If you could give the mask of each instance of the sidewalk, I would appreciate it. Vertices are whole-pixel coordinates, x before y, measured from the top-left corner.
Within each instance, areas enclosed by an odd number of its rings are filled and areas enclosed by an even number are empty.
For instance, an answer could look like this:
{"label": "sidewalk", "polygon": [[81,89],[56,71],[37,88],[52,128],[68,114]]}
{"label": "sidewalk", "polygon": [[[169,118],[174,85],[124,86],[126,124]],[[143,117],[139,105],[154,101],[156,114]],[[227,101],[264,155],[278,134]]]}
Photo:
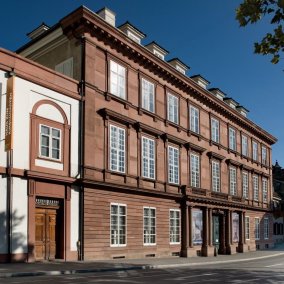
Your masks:
{"label": "sidewalk", "polygon": [[122,259],[99,261],[86,261],[82,262],[80,261],[70,262],[56,261],[32,263],[18,263],[0,264],[0,278],[19,277],[32,276],[53,275],[70,274],[104,272],[147,269],[158,269],[178,267],[185,267],[223,263],[247,261],[263,258],[267,258],[282,255],[284,255],[284,244],[281,244],[270,250],[260,250],[253,252],[242,253],[231,255],[219,255],[216,257],[203,257],[181,258],[177,257],[165,258],[130,259]]}

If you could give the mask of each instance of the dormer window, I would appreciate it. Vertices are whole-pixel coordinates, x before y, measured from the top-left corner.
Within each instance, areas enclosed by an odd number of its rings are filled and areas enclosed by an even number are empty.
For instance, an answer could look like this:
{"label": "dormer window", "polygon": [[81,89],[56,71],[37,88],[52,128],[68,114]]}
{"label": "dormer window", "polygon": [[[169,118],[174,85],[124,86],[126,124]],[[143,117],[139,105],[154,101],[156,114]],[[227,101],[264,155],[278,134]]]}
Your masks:
{"label": "dormer window", "polygon": [[205,78],[200,75],[195,75],[190,77],[193,81],[194,81],[200,86],[205,89],[207,89],[207,86],[211,83],[205,79]]}
{"label": "dormer window", "polygon": [[146,35],[140,31],[135,27],[127,21],[127,22],[117,28],[119,29],[124,33],[132,40],[139,44],[141,44],[141,40],[146,37]]}
{"label": "dormer window", "polygon": [[239,105],[239,103],[232,98],[225,98],[223,99],[231,108],[236,109]]}
{"label": "dormer window", "polygon": [[163,48],[153,41],[154,42],[152,42],[145,46],[148,50],[149,50],[155,55],[159,58],[163,60],[165,59],[165,57],[168,53],[168,51]]}
{"label": "dormer window", "polygon": [[158,57],[163,60],[164,60],[164,55],[159,52],[156,50],[154,50],[153,53]]}
{"label": "dormer window", "polygon": [[170,60],[169,59],[168,63],[173,66],[176,70],[185,75],[187,70],[190,68],[182,62],[177,58],[174,58]]}
{"label": "dormer window", "polygon": [[223,100],[226,96],[227,95],[218,88],[210,88],[209,91],[219,99],[222,100]]}

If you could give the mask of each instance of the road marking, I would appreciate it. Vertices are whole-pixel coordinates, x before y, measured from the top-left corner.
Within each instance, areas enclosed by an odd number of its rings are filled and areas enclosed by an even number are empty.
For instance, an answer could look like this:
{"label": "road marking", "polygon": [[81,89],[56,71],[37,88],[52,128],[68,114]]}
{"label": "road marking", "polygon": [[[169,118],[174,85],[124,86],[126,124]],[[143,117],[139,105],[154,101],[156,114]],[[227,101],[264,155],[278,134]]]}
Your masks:
{"label": "road marking", "polygon": [[276,264],[265,266],[266,267],[271,267],[284,265],[284,263],[279,263],[277,264]]}

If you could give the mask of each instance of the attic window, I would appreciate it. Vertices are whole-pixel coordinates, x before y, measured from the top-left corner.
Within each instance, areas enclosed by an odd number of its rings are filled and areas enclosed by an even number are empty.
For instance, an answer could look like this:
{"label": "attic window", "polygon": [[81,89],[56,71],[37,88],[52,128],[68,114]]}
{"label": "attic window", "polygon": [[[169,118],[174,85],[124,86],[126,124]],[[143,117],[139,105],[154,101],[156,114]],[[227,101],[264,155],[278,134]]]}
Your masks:
{"label": "attic window", "polygon": [[128,34],[127,34],[129,38],[140,44],[141,43],[141,39],[129,31],[128,30]]}
{"label": "attic window", "polygon": [[159,52],[157,50],[153,50],[154,55],[155,55],[161,59],[164,60],[164,55],[163,55]]}
{"label": "attic window", "polygon": [[177,65],[176,68],[178,71],[185,75],[186,73],[184,69]]}

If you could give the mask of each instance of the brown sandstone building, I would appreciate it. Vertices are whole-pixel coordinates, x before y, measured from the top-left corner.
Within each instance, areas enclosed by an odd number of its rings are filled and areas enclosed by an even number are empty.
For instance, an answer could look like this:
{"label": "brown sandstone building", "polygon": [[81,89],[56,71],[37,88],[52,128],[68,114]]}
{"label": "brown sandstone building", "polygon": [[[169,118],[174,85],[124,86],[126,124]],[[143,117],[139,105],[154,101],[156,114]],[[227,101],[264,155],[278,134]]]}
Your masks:
{"label": "brown sandstone building", "polygon": [[78,247],[80,259],[87,259],[147,257],[213,255],[215,247],[221,255],[273,247],[273,217],[271,211],[272,189],[271,166],[271,146],[277,140],[247,118],[247,110],[217,88],[207,89],[208,81],[200,75],[188,77],[186,64],[176,58],[166,61],[167,51],[155,42],[143,46],[140,41],[146,36],[128,22],[115,28],[115,14],[106,8],[95,13],[84,7],[80,7],[50,28],[43,25],[30,34],[31,41],[17,51],[21,55],[73,78],[81,82],[79,92],[81,96],[79,146],[81,171],[75,183],[80,187],[80,217]]}

